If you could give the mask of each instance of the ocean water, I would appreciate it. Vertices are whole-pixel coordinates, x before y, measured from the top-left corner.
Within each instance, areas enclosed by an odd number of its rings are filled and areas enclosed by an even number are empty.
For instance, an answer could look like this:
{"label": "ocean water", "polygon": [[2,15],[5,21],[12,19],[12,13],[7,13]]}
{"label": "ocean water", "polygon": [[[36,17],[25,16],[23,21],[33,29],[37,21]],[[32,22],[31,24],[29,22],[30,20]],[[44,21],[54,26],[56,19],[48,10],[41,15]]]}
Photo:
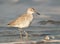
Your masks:
{"label": "ocean water", "polygon": [[[39,23],[37,22],[43,21],[52,20],[56,21],[60,21],[60,0],[0,0],[0,44],[2,43],[15,42],[19,41],[20,39],[20,34],[18,33],[20,33],[18,29],[19,28],[12,27],[8,27],[7,24],[12,21],[16,19],[18,17],[24,13],[25,13],[27,8],[32,7],[36,9],[41,15],[39,16],[35,14],[34,13],[34,18],[31,25],[27,28],[23,29],[24,30],[27,32],[28,32],[29,36],[29,39],[32,40],[40,40],[44,39],[45,34],[46,35],[52,36],[56,37],[54,39],[60,40],[60,24],[48,24],[50,23],[43,25],[42,25]],[[55,43],[57,42],[53,43],[44,43],[47,44],[60,44],[60,43]],[[23,32],[23,34],[25,38],[25,34]]]}
{"label": "ocean water", "polygon": [[[60,40],[60,27],[45,27],[35,26],[31,26],[28,28],[22,29],[25,30],[27,33],[28,31],[29,36],[29,40],[37,40],[35,41],[40,40],[44,39],[45,35],[54,36],[55,37],[54,40]],[[4,43],[13,42],[18,42],[20,39],[20,34],[18,33],[20,33],[18,29],[19,28],[9,27],[0,27],[0,43]],[[57,44],[55,43],[49,43],[50,44]],[[23,34],[25,35],[24,32]],[[25,37],[24,35],[23,37]],[[58,44],[60,44],[59,42]],[[48,43],[47,43],[47,44],[48,44]]]}

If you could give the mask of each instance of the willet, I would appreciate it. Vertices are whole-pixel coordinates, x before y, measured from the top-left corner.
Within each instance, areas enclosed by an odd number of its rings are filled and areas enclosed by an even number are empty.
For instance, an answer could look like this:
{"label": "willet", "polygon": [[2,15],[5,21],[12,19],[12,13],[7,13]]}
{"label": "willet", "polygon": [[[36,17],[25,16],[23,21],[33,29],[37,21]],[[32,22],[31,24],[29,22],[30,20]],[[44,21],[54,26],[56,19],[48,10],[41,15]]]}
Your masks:
{"label": "willet", "polygon": [[[22,28],[24,28],[29,27],[29,26],[31,23],[33,19],[33,15],[31,14],[36,13],[39,15],[41,14],[39,13],[33,8],[28,8],[26,14],[24,14],[19,17],[15,20],[9,23],[8,25],[13,27],[17,27],[21,29],[19,29],[20,31],[20,36],[22,40]],[[24,31],[26,35],[26,38],[28,38],[28,33]]]}

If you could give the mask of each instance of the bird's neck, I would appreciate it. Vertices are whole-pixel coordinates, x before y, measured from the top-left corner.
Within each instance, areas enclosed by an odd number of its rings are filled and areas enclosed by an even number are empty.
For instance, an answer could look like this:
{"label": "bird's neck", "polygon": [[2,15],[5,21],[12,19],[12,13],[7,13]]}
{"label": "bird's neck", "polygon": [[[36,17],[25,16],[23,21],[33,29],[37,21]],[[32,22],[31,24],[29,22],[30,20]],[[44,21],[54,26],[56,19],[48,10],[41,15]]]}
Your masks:
{"label": "bird's neck", "polygon": [[25,13],[28,15],[26,16],[33,17],[32,13],[28,12],[30,13]]}
{"label": "bird's neck", "polygon": [[27,11],[27,15],[28,14],[32,15],[34,13],[30,11]]}

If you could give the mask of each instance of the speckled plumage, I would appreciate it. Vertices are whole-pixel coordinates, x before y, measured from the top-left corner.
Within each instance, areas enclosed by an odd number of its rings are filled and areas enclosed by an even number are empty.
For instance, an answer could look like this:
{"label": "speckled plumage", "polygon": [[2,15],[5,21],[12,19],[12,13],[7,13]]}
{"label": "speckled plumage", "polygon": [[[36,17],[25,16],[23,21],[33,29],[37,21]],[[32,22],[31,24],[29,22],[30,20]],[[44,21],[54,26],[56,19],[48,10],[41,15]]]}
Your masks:
{"label": "speckled plumage", "polygon": [[33,19],[33,15],[31,14],[32,15],[28,14],[25,14],[19,17],[15,20],[9,23],[9,26],[22,28],[28,27]]}
{"label": "speckled plumage", "polygon": [[[36,14],[41,15],[37,12],[36,12],[34,8],[28,8],[26,14],[23,14],[15,20],[7,24],[12,27],[17,27],[23,29],[21,28],[25,28],[29,26],[33,19],[33,13],[38,13]],[[26,39],[28,37],[28,33],[27,33],[24,31],[26,35]],[[20,34],[20,35],[22,39],[22,35],[21,34],[22,34],[20,30]]]}

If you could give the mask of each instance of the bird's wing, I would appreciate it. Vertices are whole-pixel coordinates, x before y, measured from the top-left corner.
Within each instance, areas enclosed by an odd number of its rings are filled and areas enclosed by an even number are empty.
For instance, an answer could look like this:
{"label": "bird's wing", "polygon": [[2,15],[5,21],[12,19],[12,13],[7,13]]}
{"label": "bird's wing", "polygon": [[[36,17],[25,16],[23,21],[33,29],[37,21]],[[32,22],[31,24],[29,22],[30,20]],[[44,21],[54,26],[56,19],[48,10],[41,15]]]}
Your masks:
{"label": "bird's wing", "polygon": [[12,25],[19,24],[23,22],[27,19],[29,19],[26,17],[29,17],[25,14],[19,17],[15,20],[9,23],[8,24],[8,25]]}

